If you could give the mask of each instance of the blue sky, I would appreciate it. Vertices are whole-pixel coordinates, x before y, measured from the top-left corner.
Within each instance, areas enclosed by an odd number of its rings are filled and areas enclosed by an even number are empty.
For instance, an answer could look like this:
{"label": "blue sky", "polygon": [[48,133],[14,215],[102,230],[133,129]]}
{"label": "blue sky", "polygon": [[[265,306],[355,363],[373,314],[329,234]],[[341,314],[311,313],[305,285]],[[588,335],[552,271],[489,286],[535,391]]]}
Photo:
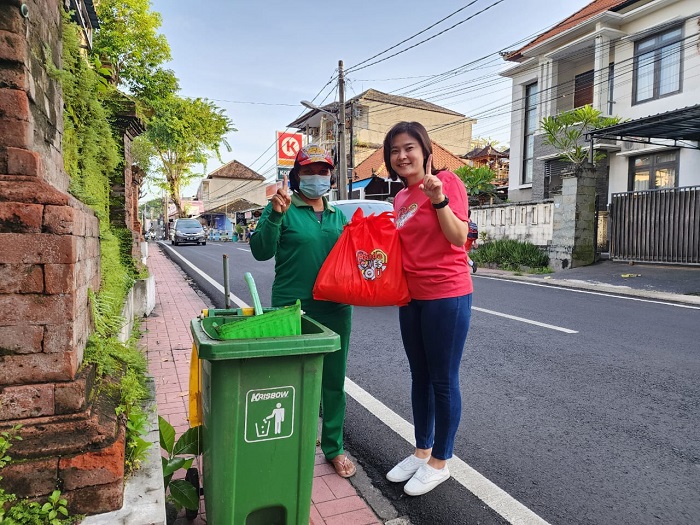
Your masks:
{"label": "blue sky", "polygon": [[[498,0],[459,1],[455,0],[421,1],[355,0],[351,2],[284,2],[277,0],[212,0],[205,2],[178,0],[152,0],[152,9],[162,14],[163,22],[160,31],[168,38],[173,58],[169,65],[180,79],[181,95],[208,98],[224,109],[238,130],[227,137],[233,151],[221,153],[224,163],[235,159],[267,177],[274,177],[275,131],[281,131],[305,110],[298,101],[316,99],[316,103],[337,101],[336,82],[328,83],[337,72],[338,60],[343,60],[346,70],[416,34],[461,8],[466,8],[422,34],[378,58],[383,58],[438,33],[464,20],[460,25],[414,48],[372,66],[347,72],[347,99],[370,88],[385,92],[421,98],[478,119],[473,131],[475,137],[490,137],[506,145],[509,141],[510,82],[496,75],[507,65],[496,53],[502,49],[517,49],[519,40],[528,39],[585,6],[591,0],[505,0],[477,15]],[[440,82],[432,80],[418,91],[410,84],[426,82],[426,78],[446,72],[487,56],[464,73]],[[467,91],[450,93],[471,80],[477,85]],[[222,164],[213,158],[206,167],[208,173]],[[191,196],[198,186],[194,182],[184,192],[184,196]]]}

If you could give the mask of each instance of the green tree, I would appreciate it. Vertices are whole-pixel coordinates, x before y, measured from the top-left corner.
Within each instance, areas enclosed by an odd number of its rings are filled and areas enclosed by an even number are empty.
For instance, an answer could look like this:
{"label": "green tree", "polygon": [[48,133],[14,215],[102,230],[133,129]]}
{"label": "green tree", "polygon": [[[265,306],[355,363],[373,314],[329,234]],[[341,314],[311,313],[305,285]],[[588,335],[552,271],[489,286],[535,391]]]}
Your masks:
{"label": "green tree", "polygon": [[165,36],[157,32],[161,25],[161,14],[150,10],[150,0],[102,0],[95,5],[100,21],[100,27],[96,32],[93,45],[93,53],[111,67],[114,83],[127,89],[147,106],[178,90],[178,82],[173,72],[162,66],[171,59],[170,48]]}
{"label": "green tree", "polygon": [[163,177],[159,180],[161,186],[167,189],[180,217],[184,216],[181,201],[181,188],[197,176],[202,175],[193,172],[193,167],[198,164],[206,165],[207,158],[214,153],[220,161],[220,147],[222,143],[230,152],[230,147],[225,138],[226,134],[235,130],[230,119],[225,115],[224,111],[208,100],[199,98],[192,99],[171,95],[154,105],[154,114],[149,122],[146,134],[147,143],[140,146],[150,147],[151,157],[155,158],[155,171]]}
{"label": "green tree", "polygon": [[[544,143],[552,146],[560,152],[560,159],[568,161],[573,165],[575,173],[580,173],[589,156],[589,146],[584,144],[582,140],[587,131],[610,126],[619,123],[621,119],[617,117],[604,117],[601,112],[589,105],[585,106],[553,116],[547,117],[541,121],[541,126],[544,132]],[[596,153],[594,161],[600,160],[605,155],[601,153]]]}
{"label": "green tree", "polygon": [[497,175],[495,172],[486,166],[472,167],[474,166],[465,165],[455,170],[455,174],[462,180],[470,197],[474,197],[494,195],[496,192],[496,187],[494,183]]}

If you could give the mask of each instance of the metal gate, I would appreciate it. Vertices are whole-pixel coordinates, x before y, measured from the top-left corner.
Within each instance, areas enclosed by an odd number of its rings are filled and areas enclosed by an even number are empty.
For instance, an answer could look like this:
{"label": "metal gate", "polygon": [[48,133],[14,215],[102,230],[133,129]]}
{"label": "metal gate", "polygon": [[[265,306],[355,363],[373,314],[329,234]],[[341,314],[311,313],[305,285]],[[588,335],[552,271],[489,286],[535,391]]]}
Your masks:
{"label": "metal gate", "polygon": [[642,262],[653,262],[700,265],[700,186],[639,191],[612,194],[610,207],[610,258],[616,260]]}

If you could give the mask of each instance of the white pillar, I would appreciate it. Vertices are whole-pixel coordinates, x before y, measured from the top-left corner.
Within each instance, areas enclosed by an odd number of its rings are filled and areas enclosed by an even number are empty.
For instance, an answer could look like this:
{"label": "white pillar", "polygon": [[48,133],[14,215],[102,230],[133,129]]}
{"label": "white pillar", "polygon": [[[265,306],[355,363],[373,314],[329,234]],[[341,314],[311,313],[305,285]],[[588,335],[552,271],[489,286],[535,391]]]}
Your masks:
{"label": "white pillar", "polygon": [[610,49],[610,38],[603,35],[598,35],[595,39],[594,72],[593,101],[593,108],[599,110],[603,115],[608,115],[609,83],[608,79],[609,75]]}
{"label": "white pillar", "polygon": [[550,58],[541,57],[539,61],[538,89],[539,93],[539,109],[538,122],[547,117],[556,115],[557,111],[557,104],[556,100],[557,96],[558,72],[558,62]]}

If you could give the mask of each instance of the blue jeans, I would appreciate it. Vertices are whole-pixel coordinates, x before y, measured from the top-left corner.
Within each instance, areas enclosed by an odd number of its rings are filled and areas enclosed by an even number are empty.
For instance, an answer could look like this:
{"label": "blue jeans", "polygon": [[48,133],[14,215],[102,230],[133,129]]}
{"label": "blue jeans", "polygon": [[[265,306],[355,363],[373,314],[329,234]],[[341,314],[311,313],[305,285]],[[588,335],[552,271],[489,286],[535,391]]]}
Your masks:
{"label": "blue jeans", "polygon": [[408,305],[398,309],[402,339],[408,359],[412,377],[412,402],[416,444],[419,449],[432,449],[432,456],[443,461],[452,457],[454,442],[461,415],[461,395],[459,387],[459,369],[469,327],[471,314],[472,294],[459,297],[431,300],[412,300]]}

